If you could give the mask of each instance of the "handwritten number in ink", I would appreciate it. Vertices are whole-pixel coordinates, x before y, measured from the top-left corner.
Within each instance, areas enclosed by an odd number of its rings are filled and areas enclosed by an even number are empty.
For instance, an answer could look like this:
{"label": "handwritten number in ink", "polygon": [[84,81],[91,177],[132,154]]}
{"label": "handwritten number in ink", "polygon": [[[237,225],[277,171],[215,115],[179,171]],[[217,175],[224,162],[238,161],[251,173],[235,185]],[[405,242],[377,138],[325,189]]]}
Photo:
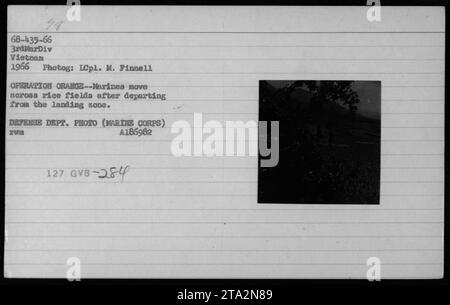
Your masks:
{"label": "handwritten number in ink", "polygon": [[117,177],[118,176],[120,176],[121,180],[121,182],[123,182],[125,174],[129,171],[129,165],[125,166],[120,166],[118,169],[117,167],[103,168],[99,169],[99,171],[95,171],[95,173],[99,173],[98,178],[103,179],[113,179]]}

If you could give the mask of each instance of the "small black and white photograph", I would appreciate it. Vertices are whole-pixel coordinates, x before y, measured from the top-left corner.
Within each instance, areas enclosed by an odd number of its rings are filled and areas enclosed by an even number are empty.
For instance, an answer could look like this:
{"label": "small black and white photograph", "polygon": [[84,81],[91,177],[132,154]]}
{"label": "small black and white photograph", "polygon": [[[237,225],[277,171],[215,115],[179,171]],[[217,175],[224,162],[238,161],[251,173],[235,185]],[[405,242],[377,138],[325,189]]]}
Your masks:
{"label": "small black and white photograph", "polygon": [[379,204],[380,190],[380,146],[381,112],[381,81],[291,80],[260,80],[259,85],[259,121],[279,121],[279,162],[275,167],[258,167],[258,203],[289,204]]}

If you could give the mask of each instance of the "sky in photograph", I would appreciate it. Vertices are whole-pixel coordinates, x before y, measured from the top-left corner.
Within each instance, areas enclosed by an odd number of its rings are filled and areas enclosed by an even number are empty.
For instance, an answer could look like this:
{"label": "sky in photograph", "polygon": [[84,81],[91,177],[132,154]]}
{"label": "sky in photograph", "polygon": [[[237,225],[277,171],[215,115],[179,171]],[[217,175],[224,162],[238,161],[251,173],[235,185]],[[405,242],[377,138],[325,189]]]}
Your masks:
{"label": "sky in photograph", "polygon": [[[375,119],[380,119],[381,107],[381,81],[354,81],[352,85],[353,88],[358,95],[361,101],[357,105],[358,109],[357,113],[364,116]],[[270,85],[276,88],[281,88],[286,86],[292,83],[292,80],[278,80],[274,81],[268,81]]]}

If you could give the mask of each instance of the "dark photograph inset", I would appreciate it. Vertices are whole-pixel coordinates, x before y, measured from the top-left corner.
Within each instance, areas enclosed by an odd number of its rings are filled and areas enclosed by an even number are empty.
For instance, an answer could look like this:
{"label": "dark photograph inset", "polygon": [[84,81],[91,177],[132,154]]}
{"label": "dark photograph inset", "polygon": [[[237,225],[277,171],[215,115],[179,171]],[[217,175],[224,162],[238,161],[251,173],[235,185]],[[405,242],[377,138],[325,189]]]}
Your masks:
{"label": "dark photograph inset", "polygon": [[336,204],[379,204],[380,190],[380,144],[381,122],[381,81],[314,81],[262,80],[259,84],[259,121],[279,121],[279,163],[274,167],[261,167],[261,155],[258,164],[258,203]]}

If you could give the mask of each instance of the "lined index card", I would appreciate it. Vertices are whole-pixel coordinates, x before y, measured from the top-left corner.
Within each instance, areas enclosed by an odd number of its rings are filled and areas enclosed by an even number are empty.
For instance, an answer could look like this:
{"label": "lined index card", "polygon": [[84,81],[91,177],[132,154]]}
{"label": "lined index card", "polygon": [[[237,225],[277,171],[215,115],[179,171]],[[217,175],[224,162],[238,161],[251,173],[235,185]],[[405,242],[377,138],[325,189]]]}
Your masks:
{"label": "lined index card", "polygon": [[[443,273],[444,171],[444,7],[381,7],[381,22],[368,22],[366,7],[249,7],[81,6],[80,20],[68,21],[66,6],[9,6],[6,115],[5,278],[65,278],[71,275],[90,278],[366,278],[373,258],[378,258],[382,278],[441,278]],[[299,204],[281,202],[258,204],[258,155],[244,155],[178,156],[173,155],[174,126],[183,120],[192,127],[192,150],[195,145],[194,134],[205,132],[203,124],[212,120],[224,127],[227,121],[258,122],[260,83],[264,80],[284,82],[279,89],[293,81],[372,81],[380,85],[379,204],[347,204],[339,200],[322,204],[319,194],[315,204],[302,197]],[[330,136],[325,126],[311,129],[316,136],[311,141],[334,152],[347,145],[339,134]],[[295,187],[299,176],[287,177]],[[359,91],[360,105],[368,102]],[[196,125],[195,115],[202,119],[202,125]],[[246,137],[247,148],[255,144]]]}

